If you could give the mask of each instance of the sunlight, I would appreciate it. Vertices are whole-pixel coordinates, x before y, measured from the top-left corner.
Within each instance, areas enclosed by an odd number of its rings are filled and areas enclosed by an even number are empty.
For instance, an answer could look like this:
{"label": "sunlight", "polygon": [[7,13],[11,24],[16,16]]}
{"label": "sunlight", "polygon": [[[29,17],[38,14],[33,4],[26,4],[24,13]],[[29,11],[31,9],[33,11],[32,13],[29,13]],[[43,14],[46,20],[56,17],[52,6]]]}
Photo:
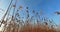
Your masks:
{"label": "sunlight", "polygon": [[4,25],[3,23],[0,28],[0,31],[3,31]]}
{"label": "sunlight", "polygon": [[[60,25],[59,24],[60,24],[60,22],[59,22],[60,20],[59,19],[60,19],[60,16],[59,15],[60,15],[60,12],[59,11],[60,11],[60,6],[59,6],[60,5],[60,2],[59,2],[60,0],[58,1],[56,0],[54,1],[54,0],[49,0],[47,1],[47,0],[0,0],[0,24],[1,26],[0,26],[0,31],[2,31],[2,32],[56,32],[56,31],[58,32],[59,31],[60,31]],[[49,9],[50,7],[51,9]],[[56,10],[58,10],[57,12]],[[59,29],[59,30],[58,29]],[[58,30],[58,31],[57,31]]]}

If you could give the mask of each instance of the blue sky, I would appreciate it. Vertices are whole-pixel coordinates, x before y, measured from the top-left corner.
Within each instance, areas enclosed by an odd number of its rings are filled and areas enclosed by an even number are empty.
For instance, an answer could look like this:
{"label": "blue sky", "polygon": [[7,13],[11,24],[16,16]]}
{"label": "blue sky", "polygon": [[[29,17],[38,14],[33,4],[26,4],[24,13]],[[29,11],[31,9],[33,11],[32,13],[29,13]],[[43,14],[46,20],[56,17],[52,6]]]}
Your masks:
{"label": "blue sky", "polygon": [[[25,10],[25,7],[28,6],[29,7],[29,11],[33,10],[33,8],[36,12],[40,12],[41,8],[43,12],[43,15],[49,18],[52,18],[56,24],[60,24],[60,15],[53,14],[55,13],[53,12],[60,11],[60,0],[18,0],[18,2],[17,7],[21,5],[23,6],[23,10]],[[10,2],[10,0],[0,0],[0,8],[1,8],[6,11],[7,8]],[[4,13],[4,12],[1,11],[0,14],[0,19]],[[24,13],[24,12],[23,11],[23,13]],[[31,15],[31,12],[30,13]],[[2,15],[2,13],[3,13],[3,14]],[[22,16],[23,16],[23,15],[22,14]]]}

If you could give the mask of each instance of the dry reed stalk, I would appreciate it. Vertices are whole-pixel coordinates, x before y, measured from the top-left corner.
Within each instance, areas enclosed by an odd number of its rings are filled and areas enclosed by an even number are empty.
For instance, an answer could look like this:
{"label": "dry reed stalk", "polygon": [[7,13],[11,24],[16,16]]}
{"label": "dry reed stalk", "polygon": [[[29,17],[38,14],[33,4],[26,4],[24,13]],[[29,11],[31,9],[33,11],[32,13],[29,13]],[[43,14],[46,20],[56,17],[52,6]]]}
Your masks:
{"label": "dry reed stalk", "polygon": [[[40,27],[36,26],[35,27],[31,29],[31,27],[29,26],[25,26],[27,27],[21,27],[25,30],[22,30],[24,32],[29,32],[27,31],[34,32],[55,32],[55,30],[51,28],[52,29],[48,29],[48,27],[47,26],[42,28],[39,26]],[[28,31],[27,29],[28,27]],[[44,28],[45,28],[45,29],[44,30]],[[20,30],[20,31],[21,31],[21,30]]]}

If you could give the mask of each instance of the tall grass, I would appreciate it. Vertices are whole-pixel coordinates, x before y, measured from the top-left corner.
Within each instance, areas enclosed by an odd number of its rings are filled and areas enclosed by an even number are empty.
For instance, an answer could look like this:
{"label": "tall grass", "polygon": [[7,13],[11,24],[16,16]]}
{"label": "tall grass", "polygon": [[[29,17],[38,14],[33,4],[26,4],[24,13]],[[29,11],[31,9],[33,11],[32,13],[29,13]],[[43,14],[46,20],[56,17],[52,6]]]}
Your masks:
{"label": "tall grass", "polygon": [[[26,7],[25,13],[26,12],[26,18],[25,18],[26,20],[25,21],[23,19],[21,20],[20,16],[21,17],[20,14],[18,13],[20,10],[24,10],[22,9],[23,7],[21,6],[19,7],[19,9],[16,9],[17,11],[14,17],[14,15],[12,15],[12,17],[9,23],[8,23],[8,21],[2,21],[3,22],[3,24],[7,24],[5,25],[3,32],[57,32],[57,30],[55,29],[55,26],[54,23],[52,23],[53,21],[49,19],[47,19],[47,17],[43,17],[43,18],[41,17],[41,19],[40,18],[41,15],[42,15],[42,11],[40,11],[40,14],[34,10],[32,10],[32,13],[31,13],[33,16],[30,16],[30,13],[28,9],[29,9],[29,7]],[[3,20],[4,20],[5,17],[6,16],[6,14],[9,14],[6,12],[5,16],[3,17]],[[14,9],[16,8],[16,2],[15,5],[13,5]],[[13,14],[14,14],[14,11],[13,11]],[[9,9],[8,9],[9,12]],[[24,18],[25,16],[23,17]],[[19,10],[19,9],[21,9]],[[7,17],[8,18],[8,17]],[[17,17],[18,17],[18,18]]]}
{"label": "tall grass", "polygon": [[[28,7],[26,7],[26,11],[27,15],[25,22],[23,20],[19,20],[16,18],[17,21],[15,21],[11,20],[10,23],[11,24],[7,24],[9,25],[5,27],[4,32],[57,32],[55,28],[56,27],[52,27],[55,25],[51,24],[53,25],[49,25],[54,21],[49,20],[51,19],[46,19],[46,17],[43,17],[41,20],[43,21],[38,20],[38,18],[36,20],[36,24],[34,20],[33,22],[35,16],[36,17],[37,17],[39,16],[38,11],[36,14],[35,12],[33,9],[32,14],[35,14],[34,16],[30,17],[29,14],[30,16],[28,9]],[[19,11],[19,10],[18,9],[18,11]],[[14,17],[13,16],[13,18],[14,18]]]}

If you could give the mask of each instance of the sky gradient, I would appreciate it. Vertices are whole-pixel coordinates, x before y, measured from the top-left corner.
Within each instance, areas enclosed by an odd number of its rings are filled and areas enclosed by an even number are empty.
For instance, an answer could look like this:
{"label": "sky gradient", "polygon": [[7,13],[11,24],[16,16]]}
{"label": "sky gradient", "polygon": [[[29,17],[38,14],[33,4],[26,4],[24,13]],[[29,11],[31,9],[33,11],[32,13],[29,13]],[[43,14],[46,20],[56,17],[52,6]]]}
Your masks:
{"label": "sky gradient", "polygon": [[[60,11],[60,0],[18,0],[17,8],[20,4],[21,5],[23,6],[23,10],[25,10],[25,7],[28,6],[29,8],[30,13],[32,16],[31,11],[32,10],[34,9],[35,11],[40,13],[41,8],[43,12],[43,16],[45,16],[49,18],[52,18],[54,22],[58,25],[60,24],[60,15],[57,15],[53,12]],[[0,8],[1,8],[6,11],[8,6],[10,2],[10,0],[0,0]],[[4,12],[0,10],[0,19],[1,19],[3,15],[5,12]],[[23,11],[23,13],[24,13],[24,12]],[[22,16],[23,16],[23,15],[22,14]]]}

